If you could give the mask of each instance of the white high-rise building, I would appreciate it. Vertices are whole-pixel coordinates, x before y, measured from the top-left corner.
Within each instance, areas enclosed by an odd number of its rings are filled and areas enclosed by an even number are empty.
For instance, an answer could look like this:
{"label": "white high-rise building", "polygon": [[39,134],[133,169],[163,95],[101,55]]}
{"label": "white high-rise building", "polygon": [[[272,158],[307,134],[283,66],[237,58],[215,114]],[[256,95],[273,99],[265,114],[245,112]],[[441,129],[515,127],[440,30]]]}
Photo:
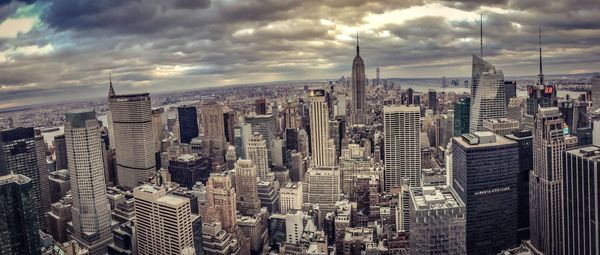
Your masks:
{"label": "white high-rise building", "polygon": [[303,202],[306,203],[318,204],[320,209],[324,212],[332,212],[335,208],[335,203],[341,200],[341,178],[339,170],[334,167],[323,167],[319,168],[311,168],[306,172],[303,184]]}
{"label": "white high-rise building", "polygon": [[138,254],[143,255],[157,254],[174,255],[179,255],[183,249],[194,246],[191,209],[190,204],[190,200],[184,197],[167,194],[165,187],[158,187],[151,185],[145,184],[134,189],[133,193],[135,200],[135,208],[137,219],[136,226],[138,250]]}
{"label": "white high-rise building", "polygon": [[68,164],[73,202],[71,211],[73,224],[73,239],[90,251],[90,254],[106,254],[108,245],[112,242],[110,211],[106,190],[104,175],[104,162],[102,153],[100,133],[97,119],[93,110],[78,110],[66,113],[64,132],[67,150]]}
{"label": "white high-rise building", "polygon": [[241,214],[251,216],[260,211],[260,201],[258,196],[257,179],[257,168],[251,160],[241,159],[235,163],[235,185],[237,196],[237,208]]}
{"label": "white high-rise building", "polygon": [[253,162],[257,169],[257,176],[262,180],[268,180],[269,169],[268,162],[268,154],[269,154],[266,142],[261,135],[256,131],[250,138],[246,150],[248,154],[248,158]]}
{"label": "white high-rise building", "polygon": [[384,106],[384,115],[383,119],[384,125],[384,142],[385,148],[384,155],[385,159],[384,180],[384,187],[387,192],[394,187],[401,187],[402,183],[402,179],[408,178],[411,187],[418,187],[420,182],[421,166],[420,133],[420,108],[417,106],[392,105],[388,106]]}
{"label": "white high-rise building", "polygon": [[304,217],[303,212],[299,210],[297,211],[288,213],[285,215],[286,229],[286,242],[294,244],[298,244],[302,237],[304,230],[304,225],[303,221]]}
{"label": "white high-rise building", "polygon": [[288,211],[293,210],[301,210],[302,208],[303,200],[302,183],[296,183],[290,182],[283,185],[280,189],[280,213],[285,215]]}
{"label": "white high-rise building", "polygon": [[148,93],[121,95],[116,95],[111,84],[109,96],[109,109],[111,113],[112,125],[115,147],[116,161],[117,183],[120,185],[131,188],[136,187],[140,182],[147,181],[149,172],[156,170],[154,134],[152,119],[151,99]]}
{"label": "white high-rise building", "polygon": [[309,105],[309,112],[311,132],[310,136],[312,148],[312,154],[311,165],[317,167],[335,166],[335,142],[330,138],[329,131],[329,125],[328,108],[325,95],[326,93],[324,89],[311,90],[308,97]]}
{"label": "white high-rise building", "polygon": [[471,96],[470,117],[469,128],[470,132],[483,131],[483,121],[490,119],[506,118],[506,103],[504,83],[504,76],[502,71],[497,69],[492,65],[477,56],[473,55],[472,79]]}

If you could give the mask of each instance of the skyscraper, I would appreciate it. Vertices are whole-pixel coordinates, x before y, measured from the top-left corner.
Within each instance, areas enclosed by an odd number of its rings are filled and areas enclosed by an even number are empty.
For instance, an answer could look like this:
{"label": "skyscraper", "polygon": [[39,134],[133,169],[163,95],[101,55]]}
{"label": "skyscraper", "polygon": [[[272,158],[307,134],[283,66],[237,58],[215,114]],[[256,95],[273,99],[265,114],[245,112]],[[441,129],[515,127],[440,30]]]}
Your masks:
{"label": "skyscraper", "polygon": [[393,105],[391,106],[384,106],[383,114],[384,136],[384,158],[385,162],[384,177],[384,187],[385,191],[389,191],[392,187],[401,187],[402,183],[402,179],[408,178],[411,187],[418,187],[420,182],[421,166],[420,134],[420,108],[417,106],[403,106]]}
{"label": "skyscraper", "polygon": [[333,139],[330,138],[329,131],[330,133],[329,125],[328,110],[324,90],[312,90],[309,94],[309,104],[310,126],[311,130],[310,135],[312,151],[311,166],[335,166],[335,147]]}
{"label": "skyscraper", "polygon": [[269,180],[268,175],[270,173],[270,169],[268,163],[268,158],[269,152],[267,148],[266,142],[258,132],[255,132],[250,138],[246,149],[248,156],[247,158],[251,160],[256,167],[256,171],[257,171],[256,175],[262,180]]}
{"label": "skyscraper", "polygon": [[376,70],[376,80],[375,84],[376,86],[380,85],[380,67],[377,67]]}
{"label": "skyscraper", "polygon": [[519,211],[518,236],[519,240],[529,240],[530,223],[529,222],[529,174],[533,167],[533,138],[531,130],[526,130],[522,131],[517,131],[505,137],[518,143],[519,151],[519,168],[518,191],[518,213]]}
{"label": "skyscraper", "polygon": [[255,113],[258,115],[266,115],[267,113],[267,103],[266,99],[262,98],[260,99],[256,99],[255,102]]}
{"label": "skyscraper", "polygon": [[54,138],[53,143],[55,158],[56,165],[55,166],[56,170],[67,169],[67,159],[66,146],[65,139],[64,135],[56,135]]}
{"label": "skyscraper", "polygon": [[365,124],[365,115],[366,97],[365,84],[366,80],[365,69],[365,65],[362,58],[360,56],[359,43],[357,34],[356,56],[353,61],[352,69],[351,90],[351,98],[352,96],[351,109],[352,112],[351,121],[352,124]]}
{"label": "skyscraper", "polygon": [[533,169],[530,173],[529,179],[530,183],[529,209],[530,217],[530,233],[531,243],[536,249],[545,254],[551,255],[556,254],[561,254],[563,242],[562,241],[562,201],[563,152],[570,147],[577,145],[577,138],[572,136],[567,135],[564,129],[564,122],[558,108],[554,107],[547,107],[538,109],[534,127],[533,152]]}
{"label": "skyscraper", "polygon": [[490,132],[465,133],[460,137],[453,138],[452,146],[453,158],[453,188],[466,205],[466,240],[467,254],[495,254],[505,249],[511,248],[517,245],[518,210],[518,195],[517,191],[519,168],[519,150],[516,142]]}
{"label": "skyscraper", "polygon": [[175,182],[179,184],[184,187],[191,189],[198,182],[206,183],[209,177],[211,169],[211,160],[207,157],[202,157],[196,154],[183,154],[174,159],[170,159],[169,162],[168,170],[171,176],[171,181]]}
{"label": "skyscraper", "polygon": [[206,202],[200,209],[202,218],[205,223],[215,222],[221,222],[223,229],[230,233],[237,233],[236,218],[236,192],[232,182],[231,177],[223,173],[212,173],[210,176],[206,186]]}
{"label": "skyscraper", "polygon": [[237,208],[241,214],[251,216],[260,211],[260,201],[258,196],[257,179],[257,168],[251,160],[241,159],[235,163],[235,184],[237,196]]}
{"label": "skyscraper", "polygon": [[600,73],[594,73],[593,76],[590,81],[592,94],[592,111],[594,112],[600,109]]}
{"label": "skyscraper", "polygon": [[334,167],[322,167],[320,168],[312,168],[307,171],[303,183],[302,181],[303,199],[303,203],[310,203],[318,205],[323,212],[332,212],[335,208],[335,203],[341,199],[341,179],[340,172]]}
{"label": "skyscraper", "polygon": [[26,176],[19,174],[10,174],[0,176],[0,216],[0,254],[15,255],[34,255],[41,254],[40,237],[38,231],[38,217],[36,214],[35,199],[33,191],[34,187],[32,180]]}
{"label": "skyscraper", "polygon": [[198,123],[197,110],[195,106],[179,106],[177,109],[178,112],[180,141],[182,143],[189,143],[194,138],[198,137],[199,133],[198,132]]}
{"label": "skyscraper", "polygon": [[202,119],[202,128],[206,144],[210,149],[211,157],[214,155],[221,155],[224,150],[226,149],[225,144],[226,142],[225,135],[223,110],[223,106],[213,102],[209,102],[200,106],[200,110]]}
{"label": "skyscraper", "polygon": [[136,94],[116,95],[114,91],[111,82],[109,94],[109,109],[111,113],[116,159],[117,184],[131,188],[137,186],[139,182],[146,181],[149,173],[156,170],[155,147],[153,134],[151,100],[148,93]]}
{"label": "skyscraper", "polygon": [[516,87],[516,81],[504,81],[506,105],[508,106],[509,103],[511,98],[515,98],[517,96]]}
{"label": "skyscraper", "polygon": [[239,123],[234,126],[234,132],[233,145],[235,146],[236,154],[237,157],[246,159],[248,156],[246,149],[248,145],[250,137],[252,136],[252,128],[250,124],[246,123]]}
{"label": "skyscraper", "polygon": [[597,213],[600,212],[600,193],[597,188],[600,184],[600,147],[594,146],[587,146],[582,148],[567,150],[564,155],[563,190],[563,209],[564,245],[563,254],[567,255],[584,254],[600,254],[600,246],[598,245],[600,238],[600,224]]}
{"label": "skyscraper", "polygon": [[190,200],[184,197],[168,194],[165,188],[145,184],[134,189],[133,194],[135,201],[137,242],[138,246],[138,254],[143,255],[159,254],[172,255],[180,255],[182,250],[186,248],[194,248],[191,207],[190,206]]}
{"label": "skyscraper", "polygon": [[469,97],[461,97],[454,105],[454,136],[459,136],[465,133],[469,132],[470,108],[470,103],[471,101]]}
{"label": "skyscraper", "polygon": [[436,91],[430,89],[428,92],[428,108],[432,110],[434,115],[437,114],[438,110],[437,111],[438,106],[438,102],[437,95]]}
{"label": "skyscraper", "polygon": [[73,232],[73,238],[90,251],[91,255],[107,253],[107,247],[112,241],[111,229],[110,208],[107,197],[100,135],[98,121],[93,110],[76,110],[65,113],[65,136],[69,166],[71,189],[73,200],[72,208]]}
{"label": "skyscraper", "polygon": [[466,254],[466,223],[465,218],[466,212],[464,203],[454,191],[450,188],[428,187],[410,188],[410,254]]}
{"label": "skyscraper", "polygon": [[[0,130],[0,176],[11,174],[11,173],[24,175],[31,179],[33,201],[38,219],[36,229],[41,225],[46,225],[45,213],[50,209],[43,204],[42,196],[50,194],[42,194],[42,176],[41,171],[47,171],[47,169],[40,169],[38,154],[38,148],[33,128],[27,128],[19,127],[11,129]],[[41,221],[45,222],[40,224]]]}
{"label": "skyscraper", "polygon": [[[272,143],[276,137],[277,129],[277,119],[272,115],[250,115],[243,118],[245,122],[251,125],[252,133],[256,132],[260,133],[260,134],[265,141],[268,151],[271,151]],[[269,166],[272,162],[272,158],[269,152],[268,158]]]}
{"label": "skyscraper", "polygon": [[506,110],[504,80],[504,76],[502,71],[497,69],[492,65],[475,55],[473,55],[472,78],[470,115],[469,128],[470,132],[482,131],[483,120],[498,118],[505,118],[506,114]]}

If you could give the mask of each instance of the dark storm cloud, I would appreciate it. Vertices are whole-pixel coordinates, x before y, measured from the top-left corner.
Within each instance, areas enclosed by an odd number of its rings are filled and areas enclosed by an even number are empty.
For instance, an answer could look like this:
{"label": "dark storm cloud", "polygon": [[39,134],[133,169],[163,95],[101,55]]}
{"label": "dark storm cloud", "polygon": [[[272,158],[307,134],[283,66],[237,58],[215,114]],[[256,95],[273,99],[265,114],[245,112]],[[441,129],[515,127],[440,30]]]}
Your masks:
{"label": "dark storm cloud", "polygon": [[[548,72],[561,73],[588,69],[600,63],[600,10],[596,1],[572,0],[541,1],[527,0],[441,1],[441,5],[474,12],[476,18],[438,16],[427,13],[400,23],[392,19],[376,25],[370,24],[365,17],[434,3],[420,0],[400,1],[394,0],[374,1],[352,0],[257,0],[235,1],[199,0],[52,0],[45,0],[47,5],[40,18],[43,25],[13,39],[0,39],[0,51],[7,53],[20,47],[54,47],[49,53],[20,55],[0,64],[0,99],[46,96],[54,92],[76,90],[104,91],[110,71],[118,91],[151,90],[169,90],[237,83],[301,79],[335,78],[349,74],[354,51],[353,30],[360,26],[361,54],[367,66],[367,75],[371,77],[375,66],[382,66],[384,77],[465,76],[470,72],[470,55],[479,52],[479,13],[484,12],[484,53],[488,60],[505,70],[506,75],[523,75],[536,71],[538,26],[542,26],[544,37],[544,49]],[[23,3],[2,1],[0,7],[0,21],[5,20]]]}

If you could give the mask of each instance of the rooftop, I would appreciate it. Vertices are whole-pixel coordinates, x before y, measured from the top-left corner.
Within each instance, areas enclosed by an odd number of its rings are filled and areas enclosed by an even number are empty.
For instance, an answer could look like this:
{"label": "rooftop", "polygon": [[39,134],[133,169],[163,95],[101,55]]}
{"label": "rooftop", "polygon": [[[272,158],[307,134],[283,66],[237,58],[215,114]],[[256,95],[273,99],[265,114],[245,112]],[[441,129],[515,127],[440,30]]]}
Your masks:
{"label": "rooftop", "polygon": [[460,207],[464,207],[464,203],[458,197],[454,192],[447,188],[431,187],[424,187],[420,188],[413,188],[410,190],[411,198],[415,207],[415,209],[419,210],[440,209],[453,208]]}
{"label": "rooftop", "polygon": [[482,148],[496,146],[505,145],[516,144],[516,142],[499,135],[489,132],[475,132],[473,133],[463,134],[461,138],[452,138],[463,147],[468,148]]}
{"label": "rooftop", "polygon": [[591,161],[600,161],[600,147],[592,145],[571,149],[566,151],[566,153],[574,155],[578,157],[581,157]]}

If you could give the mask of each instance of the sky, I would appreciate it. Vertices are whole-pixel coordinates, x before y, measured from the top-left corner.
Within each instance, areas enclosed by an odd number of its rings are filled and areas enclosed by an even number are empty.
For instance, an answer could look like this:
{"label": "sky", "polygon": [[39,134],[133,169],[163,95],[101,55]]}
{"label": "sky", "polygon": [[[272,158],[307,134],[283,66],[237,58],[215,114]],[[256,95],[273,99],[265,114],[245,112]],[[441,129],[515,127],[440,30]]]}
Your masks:
{"label": "sky", "polygon": [[375,67],[381,67],[381,77],[419,78],[424,77],[469,77],[471,70],[471,54],[479,54],[480,36],[480,14],[483,14],[484,58],[504,71],[507,76],[534,75],[538,73],[538,27],[543,30],[544,74],[586,73],[600,71],[600,4],[595,0],[467,0],[460,1],[398,0],[363,1],[357,0],[48,0],[0,0],[0,109],[32,104],[99,97],[107,94],[108,77],[111,72],[117,93],[146,91],[153,92],[212,87],[236,84],[312,79],[334,79],[350,75],[352,60],[355,55],[356,33],[359,33],[361,54],[366,66],[367,78],[375,78]]}

